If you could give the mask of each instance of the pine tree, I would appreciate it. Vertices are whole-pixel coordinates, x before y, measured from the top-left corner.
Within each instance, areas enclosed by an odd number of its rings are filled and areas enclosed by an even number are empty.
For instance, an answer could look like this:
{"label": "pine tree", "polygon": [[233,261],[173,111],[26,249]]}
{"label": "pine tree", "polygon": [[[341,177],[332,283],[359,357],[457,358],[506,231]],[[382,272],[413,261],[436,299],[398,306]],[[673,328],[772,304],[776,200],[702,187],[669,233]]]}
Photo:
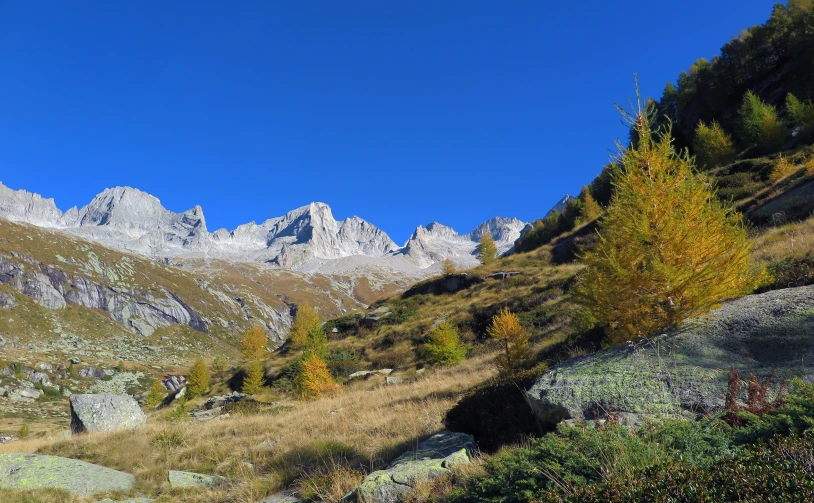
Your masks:
{"label": "pine tree", "polygon": [[254,395],[263,391],[263,388],[265,376],[265,370],[262,361],[250,361],[247,371],[247,374],[243,381],[241,391],[248,395]]}
{"label": "pine tree", "polygon": [[529,336],[520,323],[519,318],[506,307],[493,317],[491,325],[487,330],[489,335],[501,341],[503,348],[502,354],[498,356],[496,364],[501,375],[509,376],[526,367],[530,361],[531,355],[529,344]]}
{"label": "pine tree", "polygon": [[735,149],[731,138],[723,129],[717,121],[712,121],[711,125],[707,126],[704,122],[699,122],[696,128],[693,146],[695,152],[697,163],[700,168],[709,169],[727,164],[733,160],[735,156]]}
{"label": "pine tree", "polygon": [[242,351],[243,355],[246,360],[262,360],[266,354],[266,347],[268,340],[262,328],[258,325],[253,325],[244,335],[242,346]]}
{"label": "pine tree", "polygon": [[[758,272],[751,264],[750,244],[739,214],[716,198],[703,177],[693,172],[690,157],[675,151],[668,131],[663,129],[655,138],[641,134],[646,140],[627,148],[620,147],[620,163],[624,168],[616,178],[616,192],[601,223],[597,246],[582,257],[586,267],[575,290],[575,297],[587,310],[594,320],[605,327],[613,342],[619,342],[675,325],[687,318],[704,313],[722,300],[749,293],[756,285]],[[625,116],[641,133],[651,130],[647,117],[639,113]]]}
{"label": "pine tree", "polygon": [[314,328],[319,326],[321,321],[318,315],[309,302],[305,301],[297,306],[297,311],[289,335],[289,340],[292,347],[296,349],[302,348],[305,344],[309,334]]}
{"label": "pine tree", "polygon": [[483,232],[481,237],[478,252],[478,254],[482,264],[486,265],[495,261],[498,251],[492,236],[488,229]]}
{"label": "pine tree", "polygon": [[187,381],[187,395],[189,398],[193,398],[204,395],[209,390],[210,382],[210,378],[208,369],[202,358],[198,358],[195,362],[188,374]]}
{"label": "pine tree", "polygon": [[327,358],[328,352],[327,341],[327,335],[321,326],[317,325],[310,330],[307,335],[303,348],[305,354],[314,354],[323,359]]}
{"label": "pine tree", "polygon": [[167,392],[160,379],[154,380],[149,392],[145,400],[145,405],[150,408],[154,408],[161,404],[167,395]]}
{"label": "pine tree", "polygon": [[337,388],[332,376],[324,359],[312,352],[307,354],[299,363],[300,369],[295,383],[297,390],[302,397],[308,399],[315,399],[320,397],[324,394],[332,391]]}
{"label": "pine tree", "polygon": [[588,186],[584,186],[578,198],[579,204],[579,216],[576,221],[576,225],[581,225],[593,221],[601,215],[602,211],[601,207],[592,196]]}
{"label": "pine tree", "polygon": [[444,322],[431,331],[429,338],[430,339],[426,346],[427,351],[430,357],[436,364],[445,365],[451,365],[459,363],[466,357],[466,350],[460,342],[459,336],[456,328],[449,322]]}
{"label": "pine tree", "polygon": [[451,260],[450,258],[446,258],[443,263],[443,267],[442,270],[444,275],[449,275],[454,274],[456,273],[456,269],[454,264]]}
{"label": "pine tree", "polygon": [[747,91],[742,105],[739,110],[741,137],[746,145],[757,145],[762,151],[770,151],[782,144],[786,137],[786,131],[777,114],[775,107],[765,103],[751,91]]}

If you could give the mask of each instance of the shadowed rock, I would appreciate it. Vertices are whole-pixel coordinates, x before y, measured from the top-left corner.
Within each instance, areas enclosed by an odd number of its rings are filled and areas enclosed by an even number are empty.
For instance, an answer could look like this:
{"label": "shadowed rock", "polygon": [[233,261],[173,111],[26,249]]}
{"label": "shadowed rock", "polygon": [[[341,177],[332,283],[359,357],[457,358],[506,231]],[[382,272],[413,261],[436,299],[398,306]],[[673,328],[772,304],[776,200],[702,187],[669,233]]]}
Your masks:
{"label": "shadowed rock", "polygon": [[132,397],[125,395],[99,394],[74,394],[69,398],[71,414],[71,429],[73,433],[94,432],[107,432],[134,428],[144,425],[146,421],[146,416]]}
{"label": "shadowed rock", "polygon": [[814,285],[753,295],[727,302],[708,316],[688,321],[677,329],[658,336],[640,339],[619,347],[564,362],[541,375],[526,395],[540,419],[551,422],[569,418],[592,419],[604,416],[608,410],[635,422],[641,415],[666,413],[687,415],[707,412],[723,406],[727,391],[729,370],[733,367],[746,379],[753,374],[763,379],[776,370],[772,396],[777,392],[783,379],[802,377],[811,381],[814,375]]}
{"label": "shadowed rock", "polygon": [[0,454],[0,488],[8,489],[29,490],[44,488],[60,489],[76,495],[85,496],[105,491],[129,491],[136,481],[133,475],[85,462],[61,457],[30,454]]}
{"label": "shadowed rock", "polygon": [[395,503],[404,501],[415,493],[413,488],[419,483],[439,477],[450,472],[451,467],[458,463],[468,463],[475,449],[474,438],[467,434],[444,431],[433,436],[419,445],[415,451],[408,451],[392,462],[387,469],[373,472],[350,494],[344,498],[343,502],[374,503]]}

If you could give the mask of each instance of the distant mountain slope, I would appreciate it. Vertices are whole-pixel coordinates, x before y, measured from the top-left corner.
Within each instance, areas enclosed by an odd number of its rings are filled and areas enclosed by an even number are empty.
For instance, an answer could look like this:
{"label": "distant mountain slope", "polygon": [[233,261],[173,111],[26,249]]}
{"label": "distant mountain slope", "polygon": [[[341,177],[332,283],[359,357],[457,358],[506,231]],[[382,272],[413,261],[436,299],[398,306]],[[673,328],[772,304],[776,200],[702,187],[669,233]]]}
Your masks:
{"label": "distant mountain slope", "polygon": [[[486,228],[493,234],[501,251],[507,250],[525,224],[516,219],[495,218],[481,224],[469,234],[461,235],[439,224],[432,224],[425,229],[420,226],[404,247],[398,247],[386,233],[372,224],[358,217],[336,221],[328,204],[315,202],[258,224],[254,222],[241,225],[231,231],[224,229],[209,232],[202,208],[198,206],[181,213],[169,212],[154,196],[130,187],[107,188],[81,209],[74,207],[62,214],[53,200],[22,190],[12,190],[0,184],[0,218],[56,229],[96,241],[108,246],[149,256],[179,259],[202,258],[246,262],[258,262],[289,269],[317,271],[326,266],[332,270],[363,270],[367,264],[374,268],[392,269],[415,277],[427,275],[425,269],[450,257],[465,268],[477,264],[474,252],[476,243]],[[348,268],[337,262],[350,257],[367,257],[371,260],[352,260]]]}

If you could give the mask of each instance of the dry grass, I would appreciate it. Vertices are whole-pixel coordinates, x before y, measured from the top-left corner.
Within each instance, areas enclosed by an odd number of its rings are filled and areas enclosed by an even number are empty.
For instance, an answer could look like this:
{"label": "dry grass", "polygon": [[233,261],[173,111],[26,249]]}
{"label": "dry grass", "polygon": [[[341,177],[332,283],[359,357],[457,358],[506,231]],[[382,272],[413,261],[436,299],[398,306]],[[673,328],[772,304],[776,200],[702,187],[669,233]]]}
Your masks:
{"label": "dry grass", "polygon": [[792,257],[800,257],[814,250],[814,215],[803,221],[791,223],[782,226],[769,229],[754,239],[754,256],[760,261],[765,263],[778,261]]}
{"label": "dry grass", "polygon": [[[78,436],[63,440],[55,438],[17,442],[0,447],[0,452],[36,452],[79,459],[136,474],[138,490],[145,494],[160,495],[159,501],[253,503],[274,492],[293,485],[318,501],[336,501],[336,495],[349,490],[358,483],[365,472],[382,467],[400,453],[443,428],[442,419],[464,391],[494,375],[491,355],[471,359],[459,366],[428,372],[421,380],[391,387],[370,380],[350,386],[338,396],[276,409],[265,415],[234,417],[222,421],[202,424],[168,422],[161,414],[153,414],[145,428],[133,431]],[[217,474],[237,479],[230,488],[185,492],[169,491],[165,478],[169,468]]]}

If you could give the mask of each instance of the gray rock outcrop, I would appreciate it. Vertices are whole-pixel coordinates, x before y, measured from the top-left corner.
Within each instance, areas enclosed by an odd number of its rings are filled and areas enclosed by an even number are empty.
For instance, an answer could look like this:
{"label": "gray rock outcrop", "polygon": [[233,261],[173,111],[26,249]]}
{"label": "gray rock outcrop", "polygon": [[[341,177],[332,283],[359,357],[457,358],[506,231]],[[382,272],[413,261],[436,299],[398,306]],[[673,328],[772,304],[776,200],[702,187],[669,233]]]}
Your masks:
{"label": "gray rock outcrop", "polygon": [[404,501],[415,493],[414,488],[416,484],[448,474],[453,466],[458,463],[469,463],[471,455],[476,451],[473,437],[466,434],[443,431],[422,442],[415,451],[406,452],[391,463],[387,469],[376,471],[368,475],[354,491],[343,499],[344,502],[373,503],[395,503]]}
{"label": "gray rock outcrop", "polygon": [[94,432],[108,432],[139,427],[146,423],[146,416],[137,403],[132,397],[124,395],[100,394],[74,394],[69,397],[71,420],[71,429],[73,433]]}
{"label": "gray rock outcrop", "polygon": [[60,489],[79,496],[86,496],[105,491],[128,491],[135,485],[135,479],[133,475],[77,460],[52,456],[29,454],[0,454],[0,488],[27,490],[43,488]]}
{"label": "gray rock outcrop", "polygon": [[688,321],[679,328],[663,335],[634,341],[623,346],[567,361],[544,373],[526,394],[539,418],[553,422],[566,418],[591,419],[604,416],[604,411],[610,411],[635,421],[641,415],[666,413],[687,415],[707,412],[722,407],[726,396],[730,367],[738,370],[744,380],[754,374],[763,380],[775,371],[774,393],[784,378],[801,377],[811,381],[814,377],[814,285],[748,296],[727,302],[708,316]]}
{"label": "gray rock outcrop", "polygon": [[180,488],[209,487],[214,487],[229,482],[229,479],[219,476],[202,474],[191,472],[170,470],[168,474],[168,478],[170,485],[173,489]]}

